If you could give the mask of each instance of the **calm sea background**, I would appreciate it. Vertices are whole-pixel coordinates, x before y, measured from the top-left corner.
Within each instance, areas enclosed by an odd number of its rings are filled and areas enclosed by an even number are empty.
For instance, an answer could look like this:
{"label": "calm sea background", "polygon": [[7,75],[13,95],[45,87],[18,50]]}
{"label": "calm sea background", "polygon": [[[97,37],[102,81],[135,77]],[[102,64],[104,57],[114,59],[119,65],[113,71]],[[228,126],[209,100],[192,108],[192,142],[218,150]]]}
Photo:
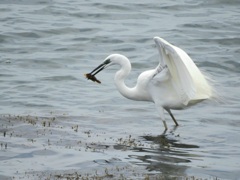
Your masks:
{"label": "calm sea background", "polygon": [[[192,175],[202,178],[240,179],[240,59],[240,0],[200,0],[158,1],[154,0],[144,1],[127,1],[105,0],[101,1],[87,0],[82,1],[72,0],[0,0],[0,7],[0,141],[1,145],[0,156],[0,177],[20,176],[26,172],[53,170],[77,169],[82,166],[70,166],[70,164],[93,162],[97,159],[109,159],[116,158],[120,161],[138,168],[143,167],[143,171],[169,175],[184,176]],[[158,52],[153,41],[153,36],[158,36],[183,49],[190,55],[200,69],[211,77],[219,98],[217,101],[206,101],[192,108],[182,111],[172,111],[180,124],[178,128],[171,133],[167,133],[167,137],[175,142],[165,153],[161,148],[135,151],[131,148],[125,151],[114,148],[109,152],[97,153],[92,152],[83,158],[75,151],[62,148],[55,144],[50,147],[52,153],[47,154],[53,160],[49,162],[45,156],[33,153],[42,149],[45,141],[40,135],[34,136],[34,143],[28,142],[32,135],[27,133],[32,127],[37,131],[44,127],[38,122],[38,126],[27,126],[25,121],[11,121],[18,115],[22,117],[31,116],[42,118],[50,118],[55,117],[63,128],[68,127],[65,123],[77,125],[83,128],[73,135],[75,139],[81,139],[84,131],[89,129],[93,132],[103,133],[101,143],[110,144],[113,148],[116,142],[105,142],[104,138],[109,137],[118,138],[130,135],[142,143],[160,145],[147,137],[155,137],[163,133],[163,126],[152,103],[131,101],[121,96],[115,88],[113,78],[118,67],[113,67],[100,73],[97,77],[103,84],[97,84],[85,79],[83,75],[89,72],[103,61],[109,54],[116,53],[123,54],[129,58],[132,64],[132,71],[126,82],[130,87],[134,85],[139,74],[146,70],[155,68],[158,63]],[[54,137],[49,134],[44,136],[45,139],[65,139],[58,130]],[[173,123],[169,118],[168,125],[173,129]],[[65,138],[70,140],[72,137],[66,134]],[[73,130],[65,128],[65,133]],[[36,164],[40,158],[42,164]],[[8,144],[8,148],[4,148],[4,144]],[[173,146],[180,143],[181,147]],[[66,152],[70,156],[63,156]],[[6,130],[7,136],[3,135]]]}

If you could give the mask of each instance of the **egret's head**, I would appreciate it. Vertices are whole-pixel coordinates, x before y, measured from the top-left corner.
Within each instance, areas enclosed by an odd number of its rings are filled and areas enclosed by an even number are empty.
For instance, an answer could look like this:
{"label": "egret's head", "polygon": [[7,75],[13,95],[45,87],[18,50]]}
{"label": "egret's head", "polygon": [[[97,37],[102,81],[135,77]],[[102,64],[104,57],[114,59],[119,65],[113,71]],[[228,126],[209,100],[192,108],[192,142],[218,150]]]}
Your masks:
{"label": "egret's head", "polygon": [[85,75],[86,78],[91,80],[95,82],[102,83],[94,76],[104,69],[109,66],[113,64],[111,59],[112,59],[111,55],[109,56],[98,66],[92,71],[90,73],[86,74]]}
{"label": "egret's head", "polygon": [[[123,65],[128,64],[130,64],[129,61],[125,56],[118,54],[112,54],[110,55],[98,66],[91,72],[87,74],[85,74],[86,78],[96,82],[100,83],[100,81],[96,79],[95,75],[97,74],[104,69],[110,66],[115,64],[119,64],[123,66]],[[128,65],[130,66],[132,65]]]}
{"label": "egret's head", "polygon": [[97,74],[104,69],[112,65],[117,64],[121,64],[123,63],[125,59],[128,59],[124,56],[119,54],[112,54],[110,55],[97,67],[93,70],[90,74],[94,76],[95,75]]}

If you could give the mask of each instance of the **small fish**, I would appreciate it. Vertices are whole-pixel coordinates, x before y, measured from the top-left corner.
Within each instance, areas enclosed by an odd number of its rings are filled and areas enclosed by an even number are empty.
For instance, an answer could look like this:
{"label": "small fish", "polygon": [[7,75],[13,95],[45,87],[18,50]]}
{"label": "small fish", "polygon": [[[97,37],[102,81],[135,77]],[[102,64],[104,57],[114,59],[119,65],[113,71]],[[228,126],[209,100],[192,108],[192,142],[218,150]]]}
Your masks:
{"label": "small fish", "polygon": [[96,82],[100,84],[101,83],[95,76],[90,73],[86,74],[84,74],[86,78],[92,80],[94,82]]}

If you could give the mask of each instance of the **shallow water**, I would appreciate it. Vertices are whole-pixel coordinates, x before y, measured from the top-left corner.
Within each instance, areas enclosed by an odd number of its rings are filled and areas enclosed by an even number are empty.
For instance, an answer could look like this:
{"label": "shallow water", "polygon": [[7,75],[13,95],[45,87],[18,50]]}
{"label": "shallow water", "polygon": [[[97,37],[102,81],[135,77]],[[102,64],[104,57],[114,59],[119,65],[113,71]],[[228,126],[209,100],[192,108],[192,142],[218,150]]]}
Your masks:
{"label": "shallow water", "polygon": [[[11,178],[56,177],[66,178],[67,174],[97,175],[101,177],[119,179],[123,173],[125,177],[140,179],[147,176],[154,177],[186,177],[232,179],[240,179],[240,142],[239,138],[240,128],[239,110],[240,106],[240,65],[239,61],[240,49],[240,22],[239,1],[215,0],[210,2],[204,1],[181,0],[176,2],[164,1],[160,2],[152,1],[121,2],[105,0],[100,2],[90,1],[28,1],[2,0],[0,6],[0,84],[1,89],[0,98],[0,141],[1,145],[0,156],[0,177]],[[131,60],[133,69],[127,83],[130,87],[134,85],[138,76],[141,72],[155,67],[158,63],[158,53],[152,40],[153,36],[159,36],[180,47],[186,51],[200,68],[214,80],[214,85],[221,100],[214,102],[207,101],[183,111],[172,111],[180,124],[178,128],[174,129],[173,122],[169,119],[168,123],[170,130],[162,137],[163,127],[152,103],[130,101],[122,97],[115,88],[113,80],[114,74],[118,67],[110,68],[98,75],[98,79],[102,81],[101,85],[86,80],[83,75],[97,66],[108,55],[112,53],[120,53],[126,55]]]}

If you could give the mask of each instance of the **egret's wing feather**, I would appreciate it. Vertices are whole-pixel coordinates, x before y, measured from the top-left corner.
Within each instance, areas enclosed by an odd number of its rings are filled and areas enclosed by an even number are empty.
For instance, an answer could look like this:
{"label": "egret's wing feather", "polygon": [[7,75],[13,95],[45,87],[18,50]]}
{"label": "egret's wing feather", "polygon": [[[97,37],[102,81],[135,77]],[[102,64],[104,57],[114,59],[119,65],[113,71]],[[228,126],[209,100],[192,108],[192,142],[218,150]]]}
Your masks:
{"label": "egret's wing feather", "polygon": [[158,37],[155,37],[154,40],[158,48],[160,55],[160,63],[158,67],[158,68],[163,66],[166,65],[171,75],[171,79],[172,83],[173,86],[183,103],[183,104],[187,105],[189,101],[196,99],[201,99],[207,98],[205,91],[201,86],[207,87],[209,90],[209,87],[204,77],[200,71],[189,56],[181,49],[177,47],[172,45],[166,41]]}

